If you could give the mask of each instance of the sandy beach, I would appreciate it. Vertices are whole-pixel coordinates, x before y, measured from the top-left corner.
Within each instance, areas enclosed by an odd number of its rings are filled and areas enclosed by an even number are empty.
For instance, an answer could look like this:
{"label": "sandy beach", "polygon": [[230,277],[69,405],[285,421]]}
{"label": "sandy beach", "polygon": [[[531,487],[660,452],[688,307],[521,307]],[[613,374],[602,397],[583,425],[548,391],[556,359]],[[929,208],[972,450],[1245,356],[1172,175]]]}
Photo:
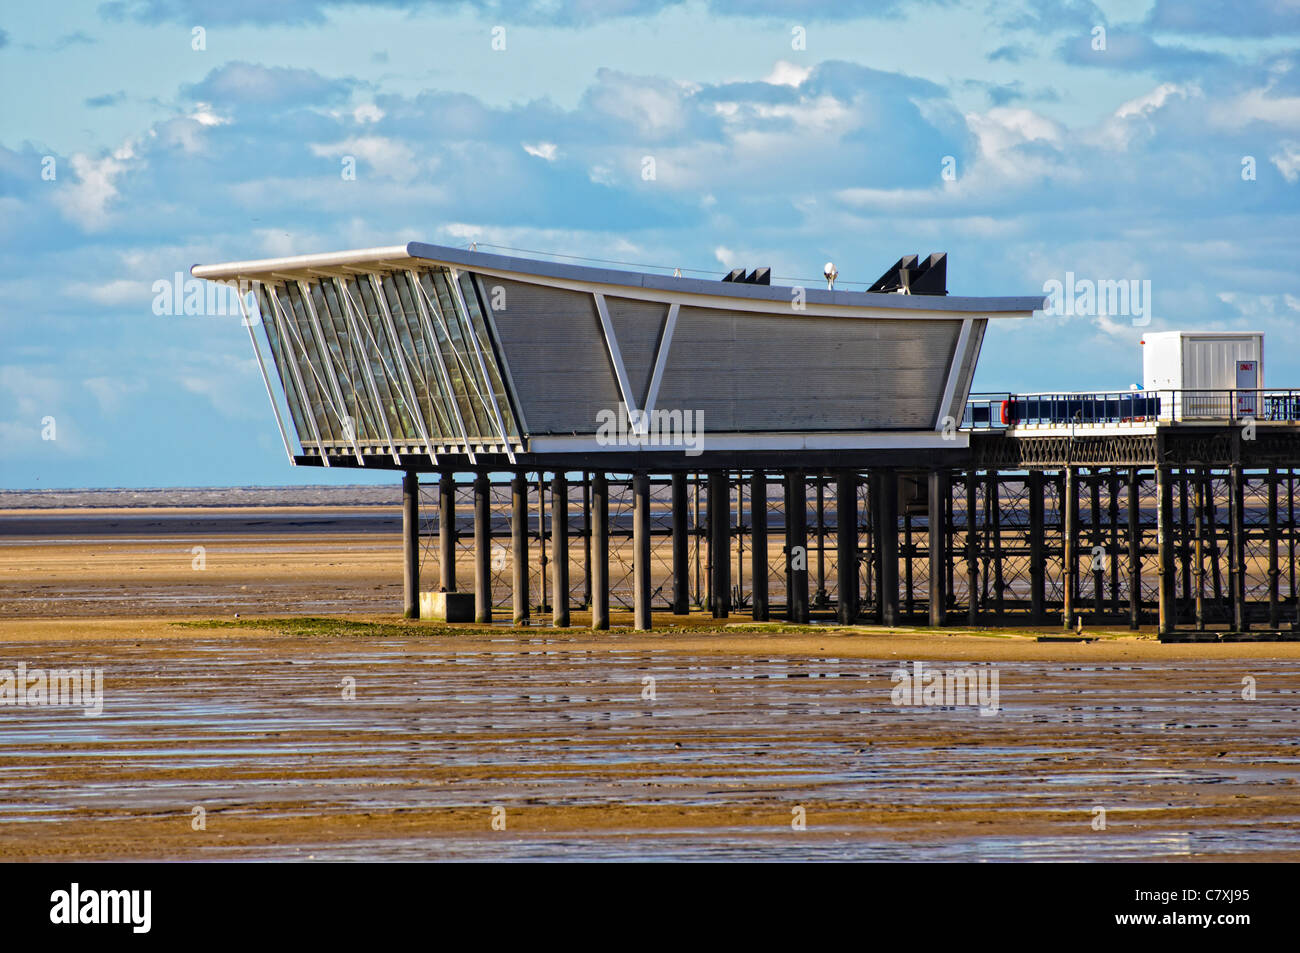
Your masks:
{"label": "sandy beach", "polygon": [[[0,519],[0,667],[102,669],[103,715],[64,706],[0,706],[0,857],[7,859],[886,859],[1300,859],[1300,768],[1294,730],[1300,687],[1300,643],[1160,644],[1148,633],[1084,630],[1085,641],[1060,641],[1061,631],[899,630],[821,625],[803,629],[657,614],[653,633],[633,633],[619,611],[610,633],[591,633],[579,611],[572,627],[444,626],[398,620],[400,556],[387,509],[261,508],[228,511],[12,513]],[[997,672],[998,712],[982,716],[974,705],[897,705],[895,674],[916,664]],[[193,546],[204,547],[205,569],[193,569]]]}

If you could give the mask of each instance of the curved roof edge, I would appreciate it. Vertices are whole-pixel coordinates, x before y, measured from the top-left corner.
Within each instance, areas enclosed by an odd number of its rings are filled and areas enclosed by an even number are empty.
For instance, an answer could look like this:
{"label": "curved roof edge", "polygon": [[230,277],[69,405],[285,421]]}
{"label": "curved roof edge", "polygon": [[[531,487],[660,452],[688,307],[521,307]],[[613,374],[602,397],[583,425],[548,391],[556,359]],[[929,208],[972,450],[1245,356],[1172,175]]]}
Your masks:
{"label": "curved roof edge", "polygon": [[[688,278],[556,262],[464,249],[419,242],[402,245],[317,254],[192,266],[192,276],[214,280],[262,280],[301,272],[305,278],[315,269],[346,266],[408,267],[423,261],[529,277],[658,290],[677,293],[789,302],[791,286],[742,284],[711,279]],[[807,286],[804,299],[811,304],[939,312],[1026,315],[1045,307],[1044,295],[997,297],[918,295],[830,290]]]}

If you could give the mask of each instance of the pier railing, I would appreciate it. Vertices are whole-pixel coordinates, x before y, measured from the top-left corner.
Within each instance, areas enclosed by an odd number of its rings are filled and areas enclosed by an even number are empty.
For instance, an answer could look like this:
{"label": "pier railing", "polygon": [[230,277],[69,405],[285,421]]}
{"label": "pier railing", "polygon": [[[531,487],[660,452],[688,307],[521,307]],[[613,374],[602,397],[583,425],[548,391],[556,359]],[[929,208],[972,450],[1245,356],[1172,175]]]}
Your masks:
{"label": "pier railing", "polygon": [[1003,392],[973,394],[967,403],[962,424],[963,429],[985,430],[1030,427],[1055,428],[1065,426],[1146,426],[1157,423],[1192,422],[1242,422],[1248,420],[1279,422],[1300,422],[1300,389],[1254,389],[1192,390],[1152,390],[1097,392],[1049,392],[1018,394]]}

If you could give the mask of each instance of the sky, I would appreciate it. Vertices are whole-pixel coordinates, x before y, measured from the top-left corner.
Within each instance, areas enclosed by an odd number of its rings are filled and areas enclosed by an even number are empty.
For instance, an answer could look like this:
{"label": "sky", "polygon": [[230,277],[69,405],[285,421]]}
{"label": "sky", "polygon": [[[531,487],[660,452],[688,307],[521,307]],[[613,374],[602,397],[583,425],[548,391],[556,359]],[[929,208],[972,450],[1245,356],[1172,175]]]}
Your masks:
{"label": "sky", "polygon": [[395,474],[289,468],[239,316],[157,314],[155,286],[201,263],[426,241],[465,247],[468,242],[713,272],[767,265],[776,277],[815,280],[833,259],[843,288],[873,280],[901,255],[948,251],[950,293],[976,295],[1041,295],[1053,281],[1136,281],[1130,307],[998,322],[985,339],[975,391],[1123,388],[1141,380],[1141,334],[1162,329],[1264,331],[1266,386],[1300,386],[1296,323],[1300,316],[1300,0],[798,2],[767,0],[628,0],[338,3],[331,0],[72,0],[0,7],[0,489],[392,482]]}

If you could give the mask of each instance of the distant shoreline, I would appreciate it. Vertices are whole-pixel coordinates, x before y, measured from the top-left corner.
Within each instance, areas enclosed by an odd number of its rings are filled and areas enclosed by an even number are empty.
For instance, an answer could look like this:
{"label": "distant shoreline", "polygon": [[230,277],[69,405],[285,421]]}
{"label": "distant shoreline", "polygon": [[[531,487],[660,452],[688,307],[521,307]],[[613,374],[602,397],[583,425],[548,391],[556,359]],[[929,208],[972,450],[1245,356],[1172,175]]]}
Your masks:
{"label": "distant shoreline", "polygon": [[0,490],[0,510],[166,508],[220,508],[305,506],[399,506],[401,501],[400,484],[391,485],[195,487],[160,488],[58,489]]}

